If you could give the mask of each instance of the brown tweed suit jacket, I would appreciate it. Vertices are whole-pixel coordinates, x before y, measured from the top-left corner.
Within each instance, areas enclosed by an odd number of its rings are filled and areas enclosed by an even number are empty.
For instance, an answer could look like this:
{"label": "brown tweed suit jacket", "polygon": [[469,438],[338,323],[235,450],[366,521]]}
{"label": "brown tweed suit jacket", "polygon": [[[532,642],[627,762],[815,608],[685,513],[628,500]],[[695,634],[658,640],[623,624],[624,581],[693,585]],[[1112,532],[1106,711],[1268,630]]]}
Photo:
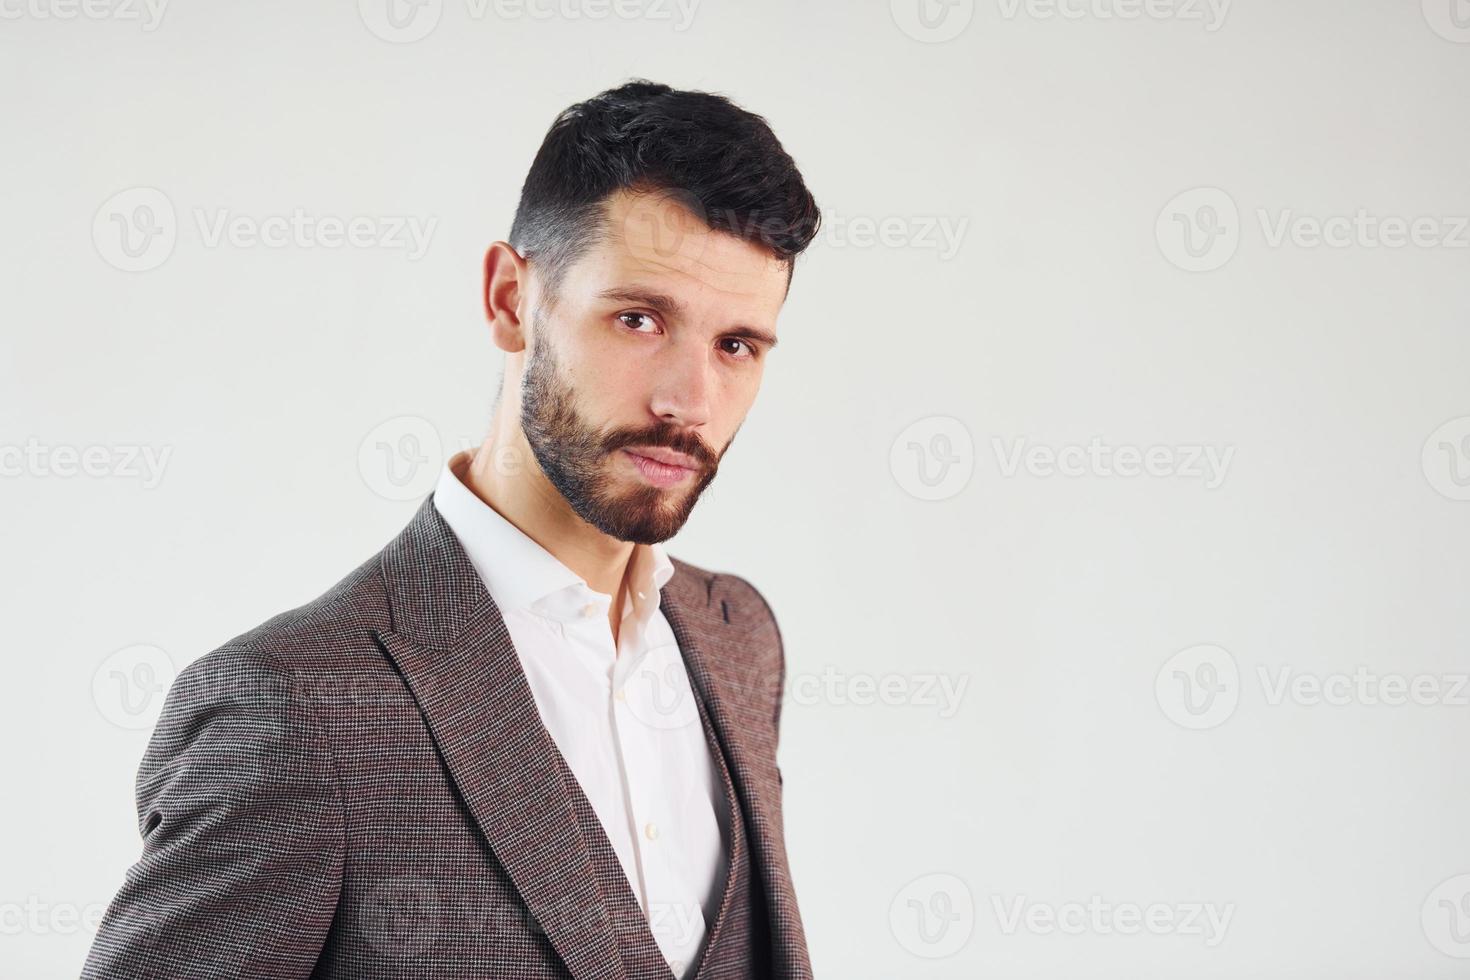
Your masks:
{"label": "brown tweed suit jacket", "polygon": [[[608,904],[572,806],[581,793],[540,716],[500,613],[430,497],[391,543],[319,598],[234,639],[186,667],[172,687],[138,773],[137,800],[143,851],[105,915],[83,972],[87,978],[586,978],[673,977],[664,963],[653,974],[623,961]],[[711,573],[674,558],[676,571],[660,594],[692,683],[720,742],[751,840],[753,869],[768,910],[772,963],[750,963],[750,977],[810,978],[811,970],[784,843],[781,776],[776,757],[785,659],[775,619],[757,589],[735,575]]]}

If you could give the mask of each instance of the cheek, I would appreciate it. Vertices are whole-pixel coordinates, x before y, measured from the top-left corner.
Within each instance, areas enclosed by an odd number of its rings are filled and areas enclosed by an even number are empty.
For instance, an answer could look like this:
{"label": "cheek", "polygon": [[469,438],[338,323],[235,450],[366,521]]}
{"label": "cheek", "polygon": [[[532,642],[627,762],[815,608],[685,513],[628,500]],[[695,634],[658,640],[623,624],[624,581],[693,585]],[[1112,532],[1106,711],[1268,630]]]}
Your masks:
{"label": "cheek", "polygon": [[754,403],[760,384],[759,369],[749,373],[750,377],[737,381],[730,381],[717,408],[723,444],[733,437],[745,420]]}
{"label": "cheek", "polygon": [[653,387],[650,361],[621,350],[615,344],[599,348],[584,348],[568,353],[568,360],[575,357],[575,364],[569,364],[567,372],[581,410],[585,414],[609,420],[633,417],[638,406],[647,399]]}
{"label": "cheek", "polygon": [[749,369],[733,373],[726,386],[726,399],[732,410],[737,412],[742,419],[753,405],[761,386],[764,364],[757,363]]}
{"label": "cheek", "polygon": [[587,372],[585,386],[590,396],[613,412],[646,401],[652,389],[653,379],[648,362],[629,358],[603,357],[595,367]]}

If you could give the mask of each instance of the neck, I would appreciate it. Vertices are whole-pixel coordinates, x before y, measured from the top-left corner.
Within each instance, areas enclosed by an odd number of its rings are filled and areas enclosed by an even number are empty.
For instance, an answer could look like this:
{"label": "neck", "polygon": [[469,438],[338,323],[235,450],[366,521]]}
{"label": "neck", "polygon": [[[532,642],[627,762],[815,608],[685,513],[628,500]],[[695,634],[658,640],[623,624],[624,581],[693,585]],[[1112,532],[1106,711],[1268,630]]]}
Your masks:
{"label": "neck", "polygon": [[489,436],[472,455],[452,461],[455,474],[479,498],[587,582],[591,590],[613,597],[612,614],[621,609],[626,574],[635,545],[604,534],[578,516],[540,469],[519,425],[503,426],[498,412]]}

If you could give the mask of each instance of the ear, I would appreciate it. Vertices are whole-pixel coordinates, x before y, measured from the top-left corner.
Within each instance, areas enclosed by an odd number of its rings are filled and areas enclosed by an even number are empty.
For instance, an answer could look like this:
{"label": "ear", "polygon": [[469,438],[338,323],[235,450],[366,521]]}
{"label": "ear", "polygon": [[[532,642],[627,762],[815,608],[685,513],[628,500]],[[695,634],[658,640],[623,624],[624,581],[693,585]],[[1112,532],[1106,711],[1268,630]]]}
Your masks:
{"label": "ear", "polygon": [[497,241],[490,245],[485,255],[482,300],[492,331],[492,337],[497,346],[507,353],[515,353],[526,349],[526,336],[519,310],[528,283],[526,262],[507,242]]}

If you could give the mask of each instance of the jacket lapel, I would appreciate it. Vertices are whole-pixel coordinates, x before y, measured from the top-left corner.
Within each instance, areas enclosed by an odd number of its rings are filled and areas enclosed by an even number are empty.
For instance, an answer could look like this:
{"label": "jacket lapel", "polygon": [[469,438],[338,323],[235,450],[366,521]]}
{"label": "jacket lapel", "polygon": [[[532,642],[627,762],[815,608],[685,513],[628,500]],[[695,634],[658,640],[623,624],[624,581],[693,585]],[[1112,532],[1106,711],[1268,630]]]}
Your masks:
{"label": "jacket lapel", "polygon": [[712,578],[697,573],[676,558],[677,571],[661,592],[661,607],[675,635],[692,682],[697,685],[724,751],[736,792],[743,806],[746,824],[768,903],[776,978],[811,976],[799,919],[781,911],[797,909],[786,858],[781,816],[773,797],[778,773],[754,751],[747,735],[769,721],[751,706],[767,704],[769,698],[753,696],[758,689],[775,686],[780,679],[755,670],[738,652],[738,645],[721,642],[743,626],[742,617],[747,611],[726,600],[715,601]]}
{"label": "jacket lapel", "polygon": [[466,805],[497,858],[559,956],[576,978],[627,978],[585,841],[576,826],[569,790],[555,763],[558,749],[542,721],[502,617],[449,527],[434,508],[431,494],[402,533],[382,553],[382,565],[392,613],[392,629],[374,631],[414,695],[442,757]]}

